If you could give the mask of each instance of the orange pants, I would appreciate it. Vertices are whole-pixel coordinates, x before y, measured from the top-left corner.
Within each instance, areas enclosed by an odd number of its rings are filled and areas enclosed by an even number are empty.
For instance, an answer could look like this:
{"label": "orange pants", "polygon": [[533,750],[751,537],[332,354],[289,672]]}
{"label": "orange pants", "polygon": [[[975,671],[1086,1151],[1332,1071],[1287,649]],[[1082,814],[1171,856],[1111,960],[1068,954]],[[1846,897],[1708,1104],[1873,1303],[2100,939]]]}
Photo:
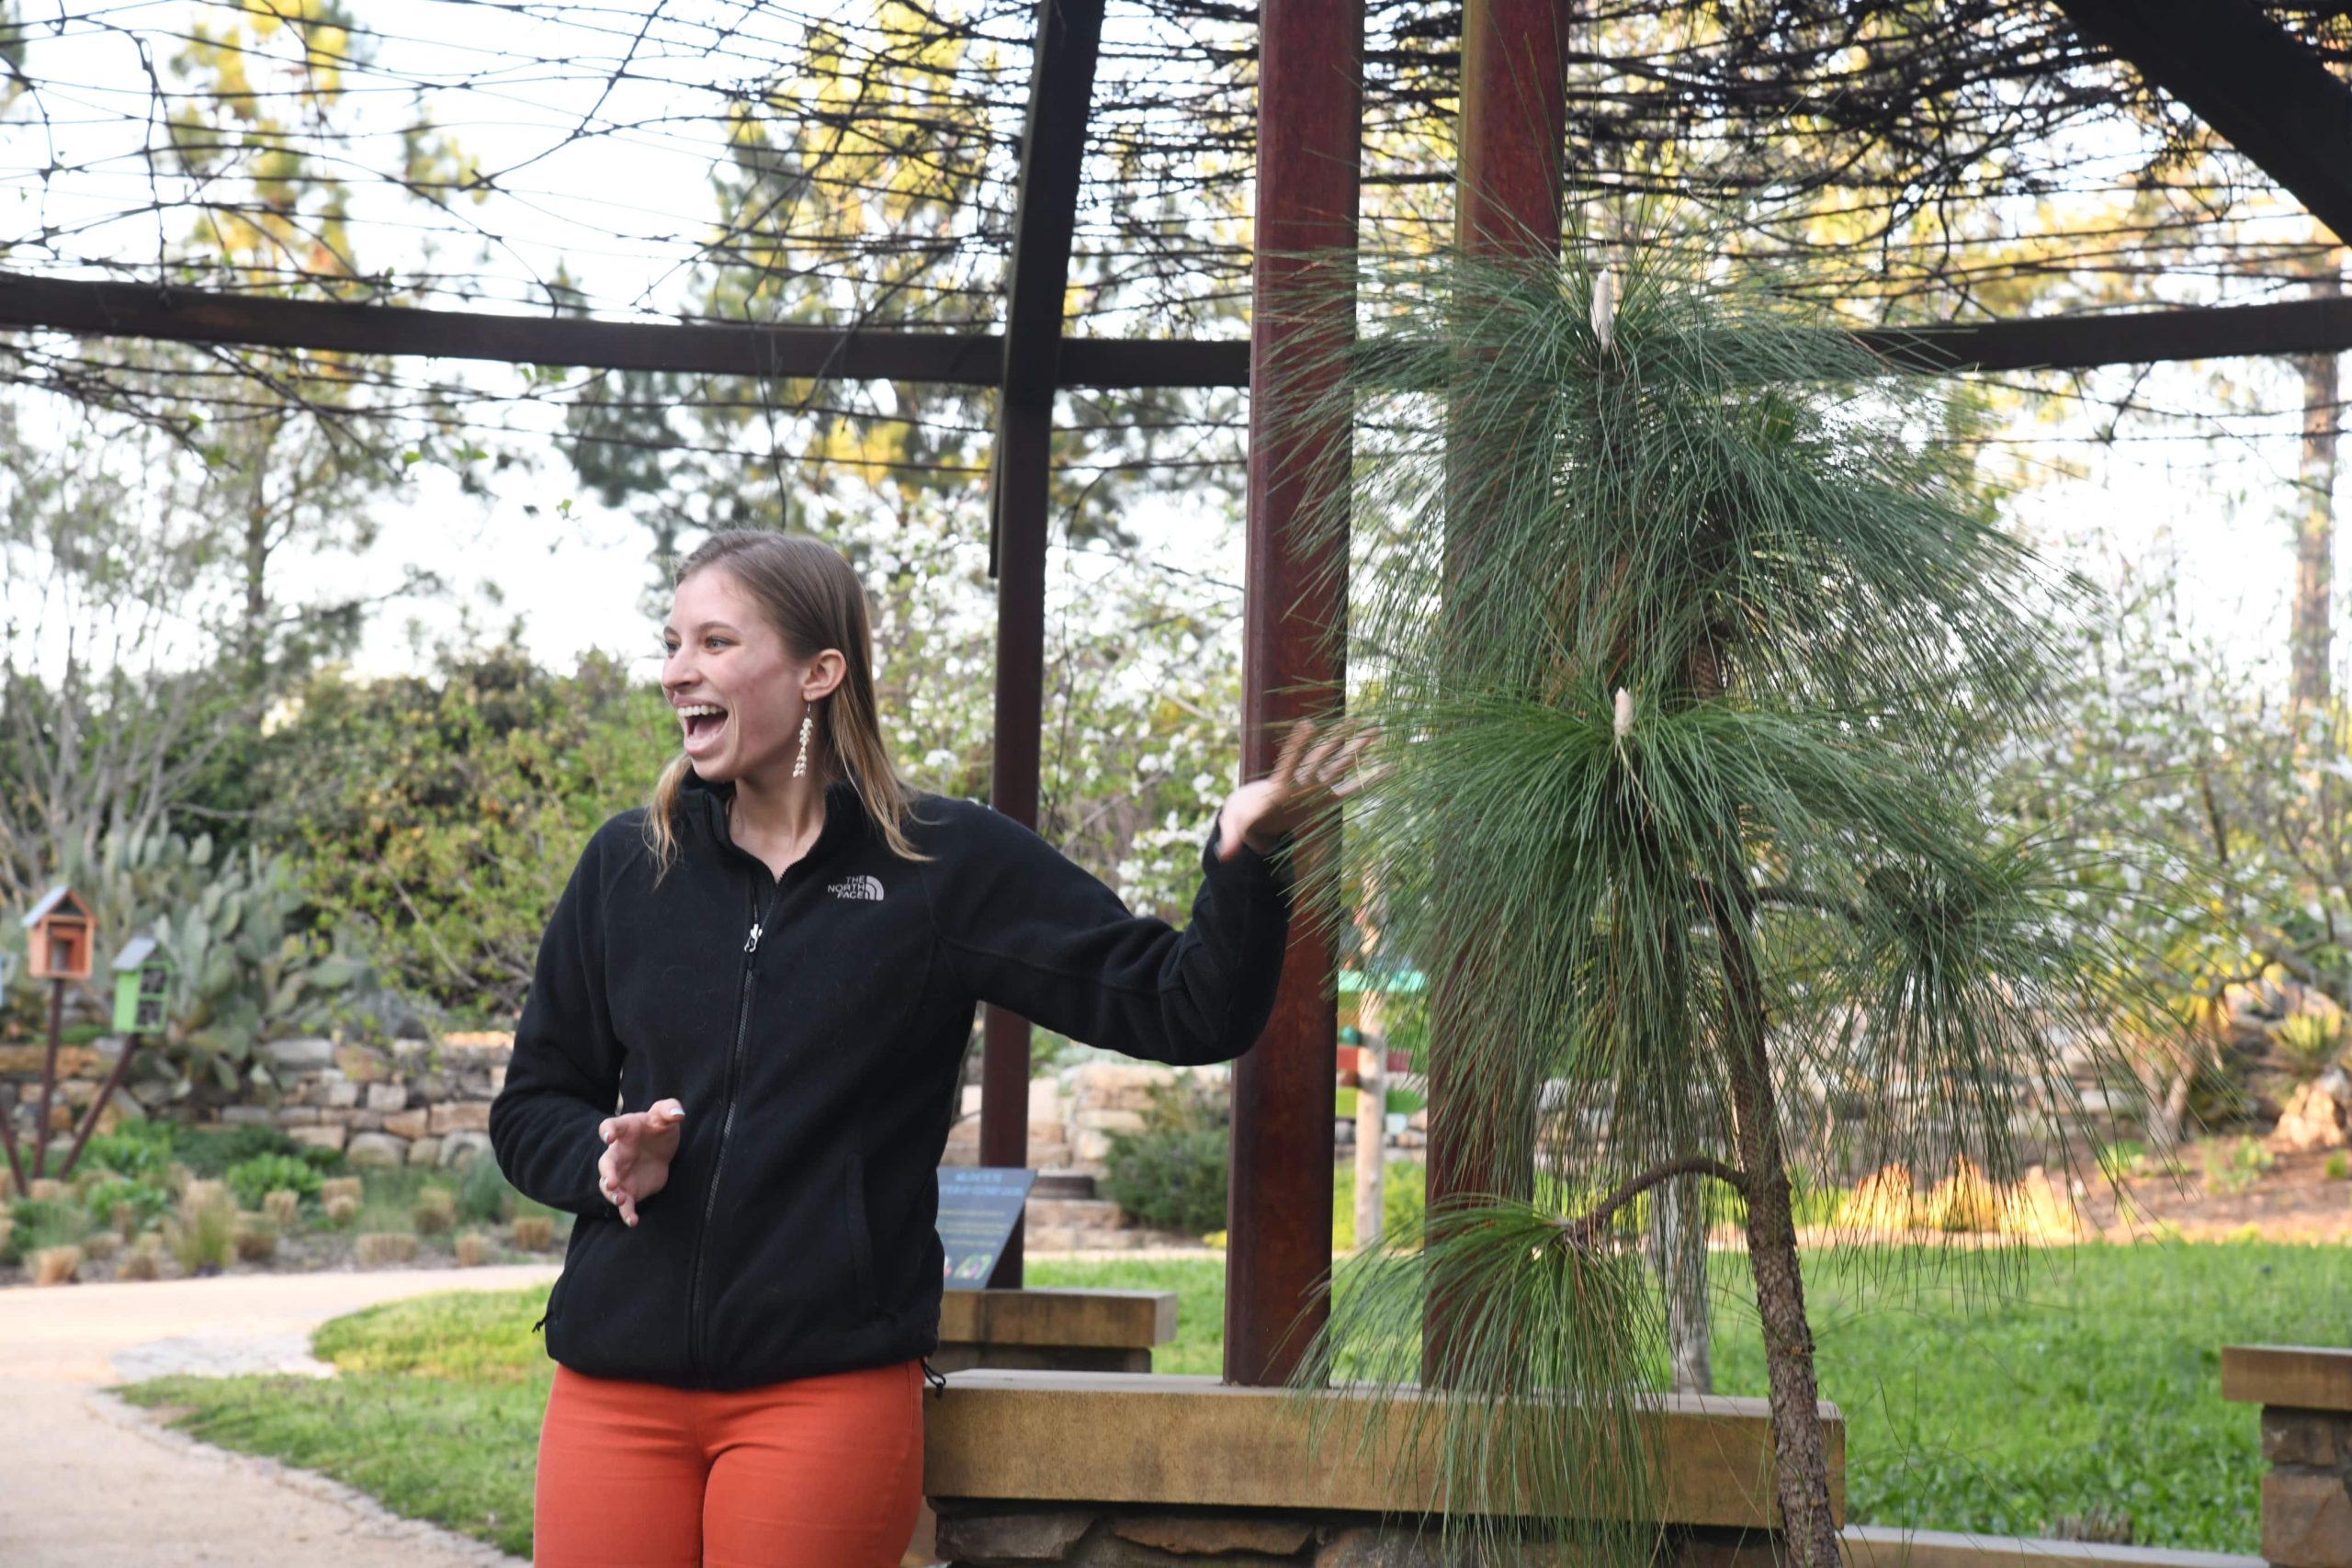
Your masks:
{"label": "orange pants", "polygon": [[922,1461],[922,1366],[910,1362],[727,1393],[684,1390],[647,1382],[592,1378],[558,1366],[545,1415],[537,1471],[534,1560],[538,1568],[897,1568],[918,1515]]}

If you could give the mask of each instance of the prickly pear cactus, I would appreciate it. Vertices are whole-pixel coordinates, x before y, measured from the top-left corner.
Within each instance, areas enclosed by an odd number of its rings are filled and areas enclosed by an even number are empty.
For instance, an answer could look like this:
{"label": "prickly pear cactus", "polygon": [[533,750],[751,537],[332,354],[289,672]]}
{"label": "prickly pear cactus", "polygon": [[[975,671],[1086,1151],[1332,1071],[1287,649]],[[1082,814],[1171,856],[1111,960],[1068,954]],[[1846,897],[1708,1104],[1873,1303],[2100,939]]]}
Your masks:
{"label": "prickly pear cactus", "polygon": [[334,1021],[336,1003],[369,976],[366,961],[308,926],[302,896],[284,861],[252,849],[219,855],[209,834],[188,839],[163,830],[111,835],[96,855],[72,854],[58,874],[83,897],[97,919],[101,965],[93,978],[101,989],[112,983],[104,963],[138,931],[152,932],[176,966],[164,1032],[138,1075],[145,1077],[158,1062],[169,1068],[175,1100],[200,1091],[225,1096],[272,1084],[268,1066],[254,1050],[263,1041],[325,1029]]}

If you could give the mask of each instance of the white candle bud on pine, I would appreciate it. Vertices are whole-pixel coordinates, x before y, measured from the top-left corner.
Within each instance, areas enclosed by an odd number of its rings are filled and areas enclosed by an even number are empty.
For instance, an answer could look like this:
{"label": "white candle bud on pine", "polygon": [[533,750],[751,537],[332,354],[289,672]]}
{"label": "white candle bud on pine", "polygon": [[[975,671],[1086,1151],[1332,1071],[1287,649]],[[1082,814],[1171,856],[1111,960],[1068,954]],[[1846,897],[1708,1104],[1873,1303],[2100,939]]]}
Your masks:
{"label": "white candle bud on pine", "polygon": [[1590,308],[1590,323],[1602,351],[1609,352],[1613,349],[1613,332],[1617,300],[1617,281],[1612,270],[1603,269],[1595,280],[1592,290]]}
{"label": "white candle bud on pine", "polygon": [[1613,730],[1615,738],[1621,741],[1629,735],[1634,724],[1634,701],[1629,690],[1621,687],[1615,692],[1613,709]]}

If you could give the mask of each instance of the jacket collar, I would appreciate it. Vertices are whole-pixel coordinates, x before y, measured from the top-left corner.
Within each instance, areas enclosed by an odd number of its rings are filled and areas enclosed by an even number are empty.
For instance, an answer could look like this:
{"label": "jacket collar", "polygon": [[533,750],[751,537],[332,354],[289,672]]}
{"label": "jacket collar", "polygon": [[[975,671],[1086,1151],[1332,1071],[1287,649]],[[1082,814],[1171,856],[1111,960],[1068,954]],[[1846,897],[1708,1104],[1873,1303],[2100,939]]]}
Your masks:
{"label": "jacket collar", "polygon": [[[722,853],[749,854],[733,842],[728,828],[727,805],[736,794],[733,782],[713,783],[704,780],[690,765],[682,785],[686,818],[699,826],[707,842]],[[804,858],[804,863],[814,864],[836,852],[849,840],[862,835],[865,823],[865,807],[854,784],[845,780],[835,780],[825,790],[825,819],[819,836]]]}

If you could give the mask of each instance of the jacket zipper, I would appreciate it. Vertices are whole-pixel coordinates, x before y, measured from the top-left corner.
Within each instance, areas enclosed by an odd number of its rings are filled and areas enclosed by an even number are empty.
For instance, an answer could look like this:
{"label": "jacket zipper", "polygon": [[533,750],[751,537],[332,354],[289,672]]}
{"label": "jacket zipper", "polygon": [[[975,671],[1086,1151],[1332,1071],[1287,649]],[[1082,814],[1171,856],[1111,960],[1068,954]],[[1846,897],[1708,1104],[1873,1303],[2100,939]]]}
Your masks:
{"label": "jacket zipper", "polygon": [[771,919],[783,885],[778,878],[764,916],[759,907],[756,873],[749,887],[752,921],[743,949],[743,966],[734,1038],[725,1080],[724,1109],[703,1211],[694,1249],[688,1310],[687,1337],[689,1364],[697,1382],[705,1383],[702,1302],[705,1247],[715,1212],[718,1183],[734,1115],[755,980],[756,954],[765,924]]}

